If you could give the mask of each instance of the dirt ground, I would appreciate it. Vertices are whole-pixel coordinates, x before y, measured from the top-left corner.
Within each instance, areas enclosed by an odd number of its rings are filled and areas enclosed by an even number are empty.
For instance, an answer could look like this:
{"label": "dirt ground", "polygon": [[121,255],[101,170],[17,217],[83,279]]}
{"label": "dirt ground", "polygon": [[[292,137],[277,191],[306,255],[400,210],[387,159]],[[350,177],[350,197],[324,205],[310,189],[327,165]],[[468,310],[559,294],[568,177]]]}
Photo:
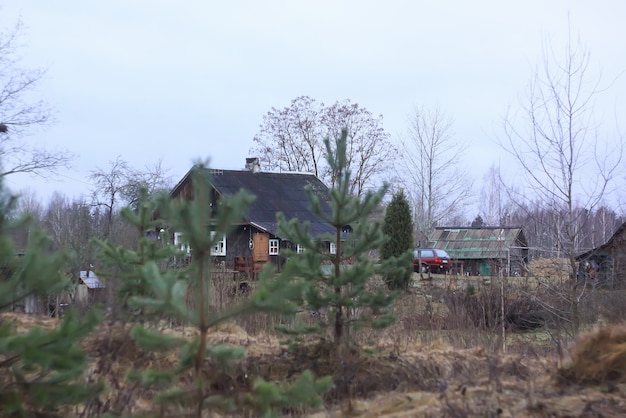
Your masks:
{"label": "dirt ground", "polygon": [[[215,393],[232,396],[248,391],[256,375],[275,382],[286,382],[305,369],[310,369],[318,376],[332,375],[335,387],[326,397],[325,409],[318,411],[297,411],[301,415],[321,418],[346,416],[373,417],[600,417],[626,416],[626,328],[616,326],[601,328],[580,336],[567,357],[561,360],[557,356],[537,352],[533,355],[507,354],[490,354],[479,348],[455,349],[440,345],[404,345],[400,353],[397,348],[380,346],[374,351],[355,348],[338,359],[329,342],[319,341],[305,345],[297,351],[288,351],[273,337],[252,337],[237,325],[227,325],[210,334],[211,343],[231,344],[247,347],[247,357],[231,370],[224,370],[213,364],[207,364],[207,374],[214,376],[212,388]],[[80,410],[67,411],[69,415],[84,413],[86,417],[107,413],[127,415],[156,412],[151,393],[127,382],[126,375],[131,368],[172,367],[177,361],[176,353],[155,354],[141,351],[128,337],[128,326],[121,324],[105,323],[83,343],[90,359],[86,374],[87,381],[105,381],[106,389],[97,401]],[[17,314],[2,314],[2,320],[12,321],[20,331],[36,326],[47,328],[56,326],[58,320]],[[164,326],[163,331],[180,335],[194,335],[190,329],[168,329]]]}

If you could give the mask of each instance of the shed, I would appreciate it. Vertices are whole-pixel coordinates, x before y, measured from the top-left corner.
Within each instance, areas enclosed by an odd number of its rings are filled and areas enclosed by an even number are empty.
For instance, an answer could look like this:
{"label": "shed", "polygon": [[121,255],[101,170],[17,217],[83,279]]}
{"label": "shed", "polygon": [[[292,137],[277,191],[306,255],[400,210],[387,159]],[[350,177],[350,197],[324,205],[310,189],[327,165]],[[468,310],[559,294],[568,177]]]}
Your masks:
{"label": "shed", "polygon": [[490,276],[498,273],[501,269],[506,274],[519,276],[527,274],[528,244],[521,227],[436,227],[429,242],[430,247],[445,250],[451,257],[453,264],[453,271],[460,274],[464,274]]}
{"label": "shed", "polygon": [[[591,274],[585,276],[592,279],[594,285],[618,289],[624,288],[626,283],[624,279],[626,272],[626,223],[623,223],[608,240],[607,242],[595,248],[582,253],[577,256],[575,259],[583,265],[587,263],[592,266],[595,271]],[[589,272],[584,269],[578,269],[583,272]]]}
{"label": "shed", "polygon": [[103,281],[92,271],[79,271],[79,282],[76,293],[76,301],[83,304],[91,304],[97,302],[103,302],[105,297],[105,289],[106,287]]}

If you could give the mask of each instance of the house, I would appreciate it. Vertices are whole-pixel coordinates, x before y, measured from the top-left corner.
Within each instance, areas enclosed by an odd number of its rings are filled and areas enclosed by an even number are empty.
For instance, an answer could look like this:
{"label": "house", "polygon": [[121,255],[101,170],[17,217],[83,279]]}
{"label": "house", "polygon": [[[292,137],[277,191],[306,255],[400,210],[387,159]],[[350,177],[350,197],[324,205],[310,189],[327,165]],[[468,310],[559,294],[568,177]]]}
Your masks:
{"label": "house", "polygon": [[[310,234],[315,237],[335,233],[335,229],[311,211],[306,188],[310,188],[319,198],[321,209],[327,213],[331,212],[329,204],[330,198],[329,189],[315,176],[309,173],[277,172],[261,172],[259,167],[257,158],[247,158],[245,170],[232,170],[210,169],[210,194],[212,202],[218,202],[222,196],[232,195],[243,189],[257,197],[247,215],[228,236],[224,236],[211,253],[216,263],[223,263],[226,268],[252,275],[259,272],[266,263],[271,262],[279,268],[285,260],[280,254],[286,247],[298,252],[302,251],[299,245],[282,239],[279,232],[276,216],[281,211],[287,219],[297,218],[300,222],[310,222]],[[170,195],[174,198],[188,198],[192,196],[191,169],[172,190]],[[326,242],[327,250],[332,253],[335,249],[334,243]],[[174,233],[175,245],[182,238],[179,233]]]}
{"label": "house", "polygon": [[528,244],[521,227],[436,227],[429,242],[430,247],[443,249],[450,255],[453,265],[453,271],[460,274],[464,274],[488,276],[498,274],[500,268],[512,275],[525,275],[527,271],[528,253]]}
{"label": "house", "polygon": [[623,278],[626,272],[626,223],[623,223],[608,240],[607,242],[595,248],[578,255],[576,259],[579,263],[579,279],[587,277],[592,280],[594,285],[608,287],[614,289],[620,289],[624,287],[625,283]]}

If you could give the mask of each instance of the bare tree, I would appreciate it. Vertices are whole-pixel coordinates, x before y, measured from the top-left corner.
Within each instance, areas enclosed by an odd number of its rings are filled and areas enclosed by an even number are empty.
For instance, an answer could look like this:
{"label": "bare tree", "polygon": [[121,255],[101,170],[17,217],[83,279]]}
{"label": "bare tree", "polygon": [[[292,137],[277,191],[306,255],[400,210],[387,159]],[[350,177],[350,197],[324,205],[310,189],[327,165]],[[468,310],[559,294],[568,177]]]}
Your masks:
{"label": "bare tree", "polygon": [[280,110],[273,108],[263,119],[259,132],[254,138],[254,145],[249,152],[258,155],[262,162],[263,168],[270,171],[297,171],[313,173],[331,187],[335,183],[326,160],[326,150],[323,144],[323,138],[337,138],[345,127],[349,131],[347,155],[348,167],[352,174],[351,193],[360,196],[369,188],[375,187],[391,164],[393,148],[388,135],[382,127],[382,116],[376,118],[366,109],[348,100],[337,102],[331,106],[325,106],[306,96],[302,96],[292,100],[290,107]]}
{"label": "bare tree", "polygon": [[54,193],[43,213],[43,219],[44,225],[52,241],[52,249],[56,251],[62,249],[70,251],[73,256],[70,260],[67,269],[73,275],[77,275],[79,270],[88,270],[93,262],[94,263],[96,248],[91,239],[99,237],[99,223],[97,210],[93,210],[88,202],[80,200],[71,201],[59,193]]}
{"label": "bare tree", "polygon": [[36,225],[41,222],[43,214],[43,206],[35,191],[31,189],[24,189],[19,193],[15,209],[18,215],[19,216],[26,215],[32,218]]}
{"label": "bare tree", "polygon": [[536,71],[530,84],[528,94],[522,101],[519,115],[509,113],[504,120],[504,134],[500,141],[502,148],[512,155],[519,168],[518,174],[519,182],[525,185],[525,193],[510,193],[518,204],[535,198],[559,218],[543,225],[544,230],[550,230],[557,240],[556,247],[569,261],[572,286],[571,302],[573,333],[579,330],[578,304],[585,293],[585,286],[580,287],[577,277],[576,256],[587,213],[594,210],[600,203],[614,177],[622,156],[622,142],[620,137],[608,153],[599,140],[599,130],[593,119],[594,101],[601,91],[600,80],[589,78],[589,54],[578,41],[573,43],[570,36],[564,55],[558,57],[551,47],[544,47],[543,61]]}
{"label": "bare tree", "polygon": [[132,207],[136,208],[143,190],[146,194],[148,198],[154,196],[160,192],[169,191],[173,181],[168,169],[164,168],[161,159],[153,165],[147,165],[143,170],[129,169],[127,173],[126,186],[122,188],[122,196],[127,204]]}
{"label": "bare tree", "polygon": [[[396,152],[389,139],[390,135],[386,133],[382,125],[382,114],[375,118],[369,110],[347,100],[343,102],[337,102],[331,106],[323,109],[322,123],[326,132],[326,137],[335,138],[341,135],[343,129],[347,130],[348,134],[347,153],[347,168],[352,174],[350,186],[350,194],[358,196],[363,195],[368,188],[372,188],[381,183],[379,176],[387,172],[393,165],[393,161],[396,157]],[[325,167],[322,179],[333,187],[336,182],[329,167]]]}
{"label": "bare tree", "polygon": [[97,167],[91,173],[89,177],[93,183],[92,194],[92,205],[97,207],[104,208],[107,222],[107,238],[114,226],[115,216],[118,210],[125,206],[135,207],[139,200],[142,190],[150,197],[161,191],[169,190],[172,181],[167,169],[162,166],[163,162],[159,161],[153,165],[147,165],[144,170],[135,169],[119,156],[114,160],[109,162],[108,168]]}
{"label": "bare tree", "polygon": [[105,208],[108,227],[108,236],[113,225],[113,216],[117,208],[124,203],[124,197],[128,184],[128,179],[132,172],[128,163],[119,156],[114,160],[109,162],[109,167],[105,169],[98,167],[92,171],[89,177],[94,184],[92,192],[92,197],[93,205]]}
{"label": "bare tree", "polygon": [[49,124],[52,119],[52,110],[44,100],[31,100],[31,94],[40,83],[45,73],[43,69],[28,69],[21,67],[20,59],[17,53],[20,46],[17,42],[23,25],[19,21],[13,29],[5,33],[0,33],[0,158],[2,165],[0,172],[2,176],[18,173],[28,173],[40,176],[47,176],[62,167],[67,167],[73,156],[67,150],[55,151],[43,148],[26,141],[26,136],[32,132],[34,128]]}
{"label": "bare tree", "polygon": [[447,221],[459,221],[471,196],[472,182],[469,174],[462,164],[462,158],[468,146],[455,139],[452,129],[452,120],[439,109],[426,109],[422,107],[415,110],[409,117],[408,135],[401,141],[403,152],[398,169],[405,188],[413,203],[417,241],[425,242],[435,226]]}
{"label": "bare tree", "polygon": [[257,154],[265,168],[270,170],[310,172],[319,177],[321,173],[320,169],[324,159],[323,133],[321,129],[320,112],[320,106],[312,99],[306,96],[301,96],[291,101],[291,105],[282,109],[273,108],[263,118],[263,122],[260,126],[260,130],[253,139],[255,145],[250,152]]}
{"label": "bare tree", "polygon": [[[42,220],[43,206],[37,197],[35,192],[27,188],[15,197],[17,197],[15,204],[11,209],[9,216],[18,222],[11,228],[6,231],[11,235],[17,250],[21,251],[25,249],[27,245],[30,233],[32,227],[40,227]],[[22,222],[20,221],[28,219],[28,222]]]}
{"label": "bare tree", "polygon": [[[478,208],[486,225],[497,226],[495,225],[506,226],[510,226],[513,207],[508,197],[508,193],[504,183],[499,166],[492,164],[483,178],[482,187],[480,195]],[[514,186],[508,186],[510,189]]]}

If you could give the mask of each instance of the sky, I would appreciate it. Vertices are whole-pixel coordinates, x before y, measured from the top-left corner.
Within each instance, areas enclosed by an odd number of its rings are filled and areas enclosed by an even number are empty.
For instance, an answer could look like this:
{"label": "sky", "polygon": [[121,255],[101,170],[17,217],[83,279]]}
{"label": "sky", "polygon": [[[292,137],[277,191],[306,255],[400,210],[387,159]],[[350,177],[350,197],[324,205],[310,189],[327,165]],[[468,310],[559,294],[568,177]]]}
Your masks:
{"label": "sky", "polygon": [[620,0],[590,1],[579,0],[471,1],[462,0],[312,1],[113,0],[105,1],[66,0],[59,2],[36,0],[0,0],[0,31],[7,31],[20,19],[25,27],[22,36],[22,65],[32,68],[44,67],[48,70],[36,91],[37,98],[45,99],[55,110],[55,123],[25,139],[56,149],[68,149],[76,156],[71,168],[46,181],[24,175],[9,176],[6,183],[15,191],[28,190],[44,201],[57,191],[73,199],[90,195],[89,172],[105,167],[119,156],[138,169],[161,162],[176,183],[196,161],[209,159],[213,168],[242,169],[264,114],[273,108],[287,107],[292,99],[304,95],[326,104],[348,99],[383,117],[383,126],[394,142],[406,135],[409,116],[417,106],[437,107],[452,119],[455,138],[470,145],[465,157],[478,188],[490,165],[501,163],[505,152],[493,142],[502,131],[502,117],[510,107],[516,106],[541,58],[547,40],[556,50],[564,48],[569,29],[591,53],[590,69],[610,86],[596,105],[597,120],[610,127],[607,137],[612,137],[616,125],[626,131],[626,76],[617,76],[626,69],[626,3]]}

